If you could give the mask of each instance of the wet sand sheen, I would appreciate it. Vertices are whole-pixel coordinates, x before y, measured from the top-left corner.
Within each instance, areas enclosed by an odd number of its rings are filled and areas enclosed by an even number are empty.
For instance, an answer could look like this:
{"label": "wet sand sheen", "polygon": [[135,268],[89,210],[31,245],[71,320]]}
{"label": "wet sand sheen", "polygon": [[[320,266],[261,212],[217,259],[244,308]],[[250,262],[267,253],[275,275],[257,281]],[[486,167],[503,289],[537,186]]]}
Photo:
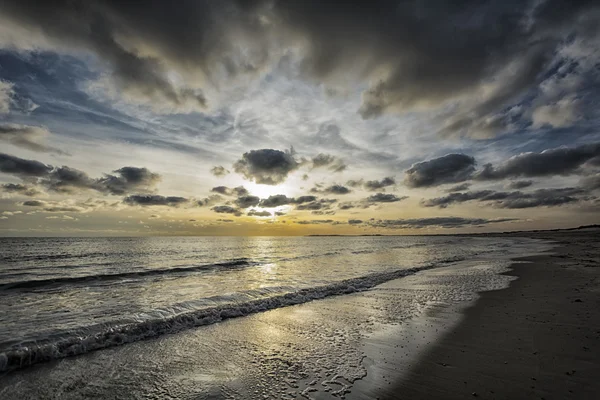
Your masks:
{"label": "wet sand sheen", "polygon": [[[597,399],[600,392],[600,267],[597,234],[573,234],[537,235],[562,242],[560,246],[553,250],[555,254],[524,258],[529,264],[515,264],[507,275],[517,276],[508,289],[484,292],[474,306],[466,310],[462,322],[431,347],[412,366],[401,357],[389,358],[385,370],[392,376],[403,376],[399,381],[374,388],[367,377],[362,385],[358,385],[351,398],[363,398],[367,396],[382,399],[457,399],[474,398],[497,399]],[[398,343],[392,340],[387,343],[389,355]]]}

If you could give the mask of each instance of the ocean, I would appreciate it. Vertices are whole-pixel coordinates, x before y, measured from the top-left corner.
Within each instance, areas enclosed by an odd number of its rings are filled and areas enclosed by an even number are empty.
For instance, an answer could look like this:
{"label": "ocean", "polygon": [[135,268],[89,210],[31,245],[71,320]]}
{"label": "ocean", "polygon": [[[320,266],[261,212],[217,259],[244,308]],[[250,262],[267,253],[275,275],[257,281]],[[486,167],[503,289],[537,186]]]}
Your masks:
{"label": "ocean", "polygon": [[[312,347],[337,361],[328,367],[320,366],[307,355],[302,370],[285,377],[265,373],[251,386],[263,388],[260,396],[281,398],[291,387],[295,395],[319,392],[313,381],[301,383],[304,376],[325,381],[343,377],[343,385],[336,390],[330,385],[321,385],[324,393],[335,396],[342,387],[348,388],[365,373],[359,342],[377,325],[399,323],[423,312],[433,303],[469,301],[478,291],[507,286],[509,278],[497,274],[507,268],[510,255],[539,252],[543,246],[534,239],[454,236],[376,236],[350,237],[159,237],[135,238],[0,238],[0,372],[0,395],[20,393],[19,398],[37,398],[41,394],[25,384],[13,393],[15,382],[32,373],[48,387],[48,381],[64,382],[66,376],[73,376],[73,368],[106,373],[110,365],[135,359],[142,365],[160,365],[159,370],[166,371],[164,363],[177,361],[186,365],[185,376],[195,371],[193,395],[239,398],[237,389],[252,399],[255,393],[237,386],[257,355],[234,367],[228,365],[239,356],[228,355],[234,350],[252,354],[248,347],[257,332],[243,332],[251,322],[227,324],[228,320],[263,321],[280,312],[281,317],[272,322],[273,335],[265,344],[277,339],[276,331],[293,310],[293,338],[286,350],[292,358]],[[167,398],[163,388],[130,386],[124,398],[145,397]],[[95,388],[100,394],[117,393],[106,378]],[[315,319],[326,315],[329,320],[318,322],[333,327],[314,329]],[[294,381],[283,389],[269,382],[269,376],[275,381]],[[231,385],[217,384],[219,374],[224,374]],[[403,291],[390,296],[385,286]],[[84,385],[70,394],[81,396]],[[164,343],[174,347],[165,356]],[[310,302],[310,307],[286,307]],[[285,358],[284,351],[275,354],[280,360]],[[426,290],[422,276],[429,276]],[[153,382],[161,381],[152,370]],[[355,304],[355,310],[344,309],[350,304]],[[174,368],[164,373],[172,378]],[[443,276],[438,285],[430,282]],[[342,320],[345,312],[352,320]],[[136,375],[136,382],[147,380]],[[180,342],[192,339],[193,344]]]}

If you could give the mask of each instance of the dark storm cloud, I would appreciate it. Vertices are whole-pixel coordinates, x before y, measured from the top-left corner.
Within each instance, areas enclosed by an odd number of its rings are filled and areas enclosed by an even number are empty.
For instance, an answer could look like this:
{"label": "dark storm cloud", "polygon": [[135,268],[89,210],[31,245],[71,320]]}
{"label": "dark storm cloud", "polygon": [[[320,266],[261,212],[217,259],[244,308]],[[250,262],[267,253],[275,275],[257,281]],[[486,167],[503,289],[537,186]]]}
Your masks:
{"label": "dark storm cloud", "polygon": [[[482,1],[444,2],[429,6],[420,1],[395,1],[347,2],[342,5],[335,0],[293,1],[180,1],[176,7],[161,1],[150,1],[141,7],[135,2],[101,0],[74,3],[70,1],[36,2],[2,1],[3,23],[41,33],[53,44],[63,48],[85,50],[93,53],[110,66],[113,82],[130,97],[165,103],[177,108],[203,108],[206,103],[202,90],[209,82],[218,86],[239,76],[255,74],[276,63],[287,49],[294,48],[301,59],[302,72],[306,77],[334,85],[349,76],[373,83],[364,93],[360,112],[366,119],[387,112],[403,112],[415,109],[442,105],[449,100],[483,93],[476,105],[460,112],[451,125],[453,131],[480,125],[486,128],[498,124],[495,112],[533,85],[548,67],[556,50],[565,38],[575,35],[592,35],[597,17],[598,2],[552,0],[544,1]],[[183,83],[177,83],[168,75],[172,70],[183,77]],[[20,30],[14,37],[26,36],[27,32]]]}
{"label": "dark storm cloud", "polygon": [[450,193],[455,192],[459,192],[464,191],[469,189],[471,185],[470,183],[465,183],[457,185],[456,185],[449,188],[444,191]]}
{"label": "dark storm cloud", "polygon": [[372,220],[366,221],[366,224],[372,227],[398,229],[409,228],[413,228],[417,229],[434,227],[441,228],[457,228],[473,226],[481,226],[496,223],[515,221],[518,219],[507,218],[493,219],[473,218],[451,217],[433,217],[431,218],[405,219],[385,220]]}
{"label": "dark storm cloud", "polygon": [[35,196],[41,193],[40,191],[33,187],[28,185],[7,183],[2,185],[2,191],[9,193],[14,193],[23,195],[28,196]]}
{"label": "dark storm cloud", "polygon": [[53,147],[45,145],[43,141],[49,134],[48,130],[42,127],[24,125],[5,123],[7,124],[0,124],[0,141],[4,141],[25,149],[37,152],[51,152],[61,154],[67,154],[62,151]]}
{"label": "dark storm cloud", "polygon": [[244,186],[239,186],[234,188],[230,188],[225,186],[219,186],[211,188],[211,191],[217,193],[228,196],[242,196],[247,195],[249,194],[248,190],[243,187]]}
{"label": "dark storm cloud", "polygon": [[529,180],[523,180],[521,181],[513,181],[509,182],[506,186],[506,188],[511,189],[521,189],[529,187],[533,185],[533,181]]}
{"label": "dark storm cloud", "polygon": [[367,202],[372,203],[387,203],[401,201],[409,197],[405,196],[399,197],[393,194],[377,193],[377,194],[369,196],[366,200]]}
{"label": "dark storm cloud", "polygon": [[351,192],[351,190],[346,187],[342,185],[339,185],[335,184],[337,185],[332,185],[323,189],[316,188],[312,188],[309,192],[316,193],[332,194],[339,195],[343,195],[347,194]]}
{"label": "dark storm cloud", "polygon": [[330,170],[334,172],[341,172],[345,170],[347,166],[344,162],[336,157],[329,154],[319,153],[318,155],[312,158],[312,167],[315,168],[326,167]]}
{"label": "dark storm cloud", "polygon": [[236,199],[234,203],[240,208],[247,208],[251,207],[256,206],[258,205],[260,201],[260,197],[249,195],[245,195],[247,196],[241,196]]}
{"label": "dark storm cloud", "polygon": [[545,150],[539,153],[525,153],[517,155],[496,167],[490,164],[486,164],[483,169],[474,176],[474,179],[481,180],[497,180],[509,178],[524,177],[540,177],[558,175],[567,175],[578,173],[580,168],[587,162],[593,163],[595,158],[600,156],[600,143],[592,143],[570,148],[563,147]]}
{"label": "dark storm cloud", "polygon": [[0,152],[0,172],[16,175],[22,177],[42,177],[48,175],[52,169],[52,167],[37,161],[24,159],[6,154]]}
{"label": "dark storm cloud", "polygon": [[241,216],[242,214],[240,210],[230,206],[222,205],[220,206],[216,206],[212,208],[213,211],[217,213],[221,213],[232,214],[236,216]]}
{"label": "dark storm cloud", "polygon": [[405,185],[412,188],[436,186],[442,184],[460,182],[470,179],[475,169],[475,158],[463,154],[450,154],[434,159],[414,164],[405,173],[404,181]]}
{"label": "dark storm cloud", "polygon": [[299,168],[300,164],[294,157],[293,150],[287,151],[286,152],[272,149],[261,149],[259,150],[252,150],[243,154],[242,158],[234,163],[234,170],[249,180],[252,180],[259,184],[276,185],[285,181],[289,173]]}
{"label": "dark storm cloud", "polygon": [[134,191],[138,192],[144,189],[148,190],[154,187],[159,182],[161,178],[159,174],[153,173],[146,168],[142,168],[126,166],[112,172],[117,175],[108,174],[103,178],[99,179],[97,183],[107,191],[112,194],[116,195],[120,195]]}
{"label": "dark storm cloud", "polygon": [[251,210],[246,214],[249,216],[266,217],[270,217],[273,215],[269,212],[267,211],[263,211]]}
{"label": "dark storm cloud", "polygon": [[211,174],[212,174],[217,177],[221,177],[225,176],[231,172],[222,166],[215,166],[210,170]]}
{"label": "dark storm cloud", "polygon": [[151,195],[132,195],[124,198],[123,202],[129,205],[152,206],[166,206],[175,207],[188,202],[188,199],[181,197],[173,196]]}
{"label": "dark storm cloud", "polygon": [[364,188],[370,191],[380,190],[386,187],[391,186],[396,184],[395,178],[391,177],[386,177],[379,181],[377,180],[370,180],[365,182],[363,186],[364,186]]}
{"label": "dark storm cloud", "polygon": [[486,202],[494,207],[499,208],[517,209],[539,207],[552,207],[580,201],[580,198],[576,197],[585,193],[585,190],[578,188],[557,188],[553,189],[539,189],[529,193],[517,191],[511,192],[499,192],[490,190],[474,191],[459,193],[452,193],[446,196],[421,201],[421,205],[425,207],[434,207],[445,208],[452,204],[467,202],[476,200],[480,202]]}

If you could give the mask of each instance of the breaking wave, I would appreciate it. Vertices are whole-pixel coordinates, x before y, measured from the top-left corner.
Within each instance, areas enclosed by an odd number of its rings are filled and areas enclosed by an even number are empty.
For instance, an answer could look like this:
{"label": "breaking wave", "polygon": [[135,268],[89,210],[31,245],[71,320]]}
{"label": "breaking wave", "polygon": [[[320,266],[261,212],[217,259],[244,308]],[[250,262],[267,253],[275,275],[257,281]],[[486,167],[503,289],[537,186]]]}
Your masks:
{"label": "breaking wave", "polygon": [[[279,288],[268,288],[216,298],[208,298],[193,302],[189,302],[151,313],[140,314],[138,318],[99,325],[86,327],[51,335],[43,339],[13,344],[0,350],[0,372],[19,369],[39,363],[76,355],[178,332],[186,329],[215,323],[226,319],[240,317],[259,312],[299,304],[326,297],[363,291],[388,281],[459,260],[457,257],[439,263],[413,268],[371,274],[311,288],[295,289],[289,287]],[[223,265],[232,266],[249,264],[248,260],[237,260]],[[161,271],[147,271],[145,274],[168,273],[178,269],[170,269]],[[28,285],[34,282],[41,286],[44,281],[29,281]],[[131,274],[118,274],[119,278]],[[181,270],[189,271],[190,267]]]}

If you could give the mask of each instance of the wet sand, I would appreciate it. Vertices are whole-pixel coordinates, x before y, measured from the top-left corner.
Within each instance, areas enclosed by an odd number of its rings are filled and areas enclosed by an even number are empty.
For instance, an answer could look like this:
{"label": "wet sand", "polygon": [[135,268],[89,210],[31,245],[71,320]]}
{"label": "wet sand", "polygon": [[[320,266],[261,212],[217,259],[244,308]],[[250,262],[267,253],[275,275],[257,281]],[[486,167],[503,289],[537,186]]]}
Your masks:
{"label": "wet sand", "polygon": [[[554,240],[560,243],[551,254],[520,259],[531,263],[513,265],[513,270],[505,274],[519,277],[507,289],[484,292],[476,303],[465,311],[462,322],[425,351],[411,367],[401,358],[397,358],[386,365],[390,375],[406,370],[401,380],[390,385],[390,390],[380,391],[375,397],[381,399],[468,399],[600,399],[600,239],[600,230],[529,234],[525,236]],[[389,355],[398,343],[389,342]]]}

